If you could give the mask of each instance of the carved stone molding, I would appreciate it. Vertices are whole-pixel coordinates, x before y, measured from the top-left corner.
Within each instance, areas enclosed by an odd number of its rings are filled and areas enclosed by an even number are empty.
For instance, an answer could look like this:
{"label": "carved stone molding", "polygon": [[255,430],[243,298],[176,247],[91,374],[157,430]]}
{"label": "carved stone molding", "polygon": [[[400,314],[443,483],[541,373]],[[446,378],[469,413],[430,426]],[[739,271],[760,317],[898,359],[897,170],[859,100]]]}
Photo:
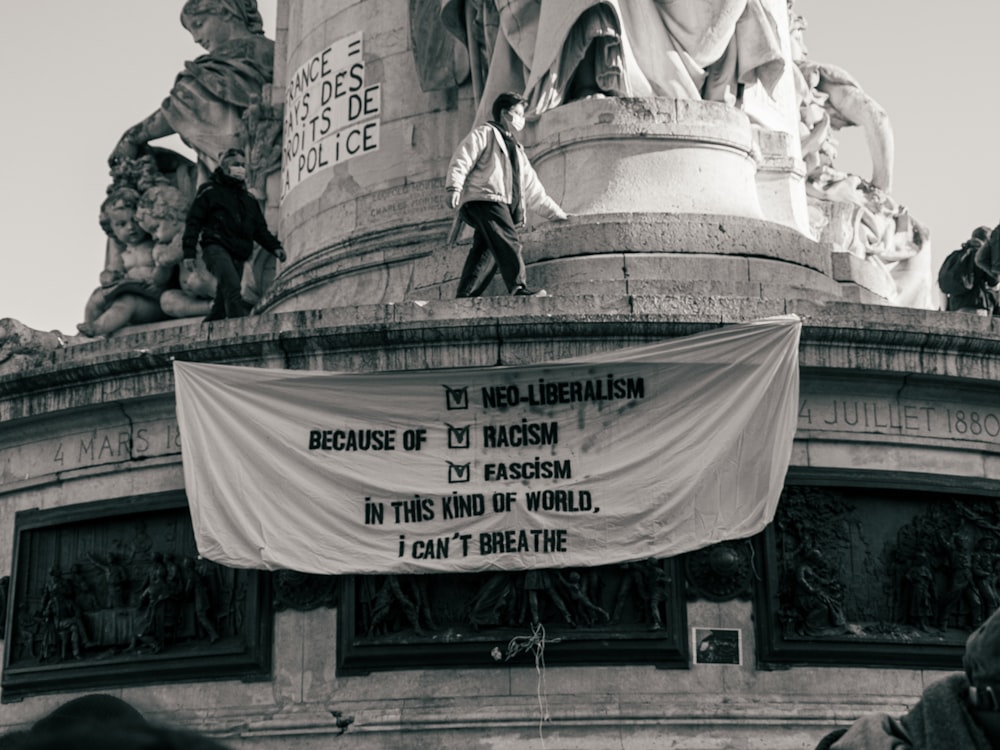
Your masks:
{"label": "carved stone molding", "polygon": [[688,597],[694,599],[700,598],[720,602],[737,598],[748,599],[752,595],[754,578],[753,547],[748,540],[730,542],[722,542],[684,556],[684,567],[688,588]]}

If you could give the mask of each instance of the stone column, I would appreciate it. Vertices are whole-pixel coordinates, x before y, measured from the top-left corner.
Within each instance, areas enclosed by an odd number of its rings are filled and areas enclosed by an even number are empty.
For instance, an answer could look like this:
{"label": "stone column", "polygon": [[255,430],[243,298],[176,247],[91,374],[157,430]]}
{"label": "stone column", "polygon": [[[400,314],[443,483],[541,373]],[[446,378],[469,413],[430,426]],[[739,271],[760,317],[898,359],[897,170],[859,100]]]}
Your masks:
{"label": "stone column", "polygon": [[[453,64],[455,84],[424,92],[428,74],[426,34],[435,14],[422,13],[421,29],[411,23],[410,11],[421,4],[367,0],[290,0],[284,5],[275,82],[285,101],[285,155],[281,189],[280,233],[290,256],[262,306],[273,311],[452,298],[467,248],[469,231],[450,244],[458,226],[445,202],[444,177],[452,151],[473,124],[475,101],[461,58],[467,51],[444,32],[436,43],[442,64]],[[550,109],[520,136],[549,194],[577,217],[560,233],[531,215],[523,236],[528,264],[560,258],[563,265],[540,276],[557,294],[605,291],[609,275],[620,282],[622,264],[600,270],[592,248],[585,251],[566,245],[569,236],[590,243],[580,223],[602,226],[603,237],[636,239],[637,244],[600,247],[600,253],[722,253],[719,263],[732,265],[732,254],[762,257],[807,254],[809,273],[828,274],[829,264],[809,234],[791,74],[785,73],[771,97],[751,85],[740,107],[697,100],[602,98],[577,101]],[[693,294],[746,292],[744,277],[737,286],[722,288],[712,262],[688,269],[691,284],[678,284],[675,262],[660,256],[643,271],[650,291]],[[766,0],[767,9],[778,20],[781,44],[789,46],[784,0]],[[749,245],[733,248],[725,235],[734,223]],[[704,229],[723,218],[730,228],[711,239]],[[833,279],[820,280],[828,296],[840,296]],[[644,229],[641,238],[627,227],[638,222]],[[810,297],[820,288],[810,280]],[[549,243],[559,235],[558,251]]]}

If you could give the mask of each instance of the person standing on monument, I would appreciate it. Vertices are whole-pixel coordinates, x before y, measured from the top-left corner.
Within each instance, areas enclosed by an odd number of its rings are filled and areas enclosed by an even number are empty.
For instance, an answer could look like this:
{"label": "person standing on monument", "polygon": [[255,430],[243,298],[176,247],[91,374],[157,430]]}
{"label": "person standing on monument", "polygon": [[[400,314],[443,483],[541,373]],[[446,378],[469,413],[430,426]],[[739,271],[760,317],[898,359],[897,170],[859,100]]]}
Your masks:
{"label": "person standing on monument", "polygon": [[251,255],[255,241],[281,261],[287,258],[279,240],[268,229],[258,202],[245,187],[246,164],[245,155],[241,149],[228,149],[220,158],[221,166],[216,169],[209,180],[200,187],[188,213],[182,242],[185,270],[193,273],[199,241],[206,266],[217,280],[217,291],[211,310],[205,321],[246,316],[251,308],[241,297],[241,287],[244,265]]}
{"label": "person standing on monument", "polygon": [[509,292],[515,296],[546,296],[546,291],[528,288],[518,228],[524,224],[526,205],[556,221],[565,221],[568,217],[565,211],[546,193],[515,134],[525,125],[525,100],[519,94],[507,92],[497,96],[492,105],[492,121],[473,129],[461,142],[451,158],[446,179],[450,208],[459,209],[459,217],[475,229],[473,242],[462,271],[457,294],[459,298],[480,296],[489,284],[498,268]]}

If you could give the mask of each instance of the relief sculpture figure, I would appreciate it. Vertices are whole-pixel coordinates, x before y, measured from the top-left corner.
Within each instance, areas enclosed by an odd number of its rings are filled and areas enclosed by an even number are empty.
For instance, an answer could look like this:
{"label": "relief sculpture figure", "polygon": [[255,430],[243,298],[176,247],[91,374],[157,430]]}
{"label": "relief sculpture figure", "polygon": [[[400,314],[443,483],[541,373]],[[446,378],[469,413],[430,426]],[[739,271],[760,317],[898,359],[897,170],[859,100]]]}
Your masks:
{"label": "relief sculpture figure", "polygon": [[904,604],[904,622],[915,624],[924,632],[930,632],[930,626],[934,617],[935,603],[934,575],[926,552],[919,551],[912,565],[905,573]]}
{"label": "relief sculpture figure", "polygon": [[973,570],[973,559],[969,540],[961,534],[955,533],[946,545],[949,554],[950,584],[941,601],[938,617],[940,627],[946,628],[955,609],[961,605],[960,615],[964,625],[975,627],[982,621],[982,600],[976,588]]}
{"label": "relief sculpture figure", "polygon": [[850,631],[843,608],[843,597],[844,587],[831,569],[824,556],[818,549],[812,548],[805,553],[804,558],[796,570],[795,602],[799,612],[798,632],[802,635],[811,636]]}
{"label": "relief sculpture figure", "polygon": [[153,256],[154,243],[149,235],[135,220],[141,194],[132,188],[124,187],[113,191],[101,206],[100,223],[109,237],[106,267],[99,276],[100,285],[91,295],[85,307],[84,321],[76,327],[85,336],[106,336],[126,325],[153,322],[163,319],[158,300],[161,289],[154,281],[155,262]]}

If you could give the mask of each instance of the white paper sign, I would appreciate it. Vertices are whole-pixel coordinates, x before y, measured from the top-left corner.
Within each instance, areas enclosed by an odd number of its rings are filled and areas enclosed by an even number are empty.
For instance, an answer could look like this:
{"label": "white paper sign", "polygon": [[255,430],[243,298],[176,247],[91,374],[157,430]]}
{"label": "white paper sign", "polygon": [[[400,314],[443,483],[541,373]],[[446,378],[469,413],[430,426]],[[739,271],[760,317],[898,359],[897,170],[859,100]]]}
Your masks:
{"label": "white paper sign", "polygon": [[282,180],[282,197],[306,179],[341,162],[377,150],[380,136],[381,88],[379,84],[366,85],[363,56],[362,35],[359,31],[335,42],[329,47],[313,56],[293,73],[287,84],[284,114]]}

